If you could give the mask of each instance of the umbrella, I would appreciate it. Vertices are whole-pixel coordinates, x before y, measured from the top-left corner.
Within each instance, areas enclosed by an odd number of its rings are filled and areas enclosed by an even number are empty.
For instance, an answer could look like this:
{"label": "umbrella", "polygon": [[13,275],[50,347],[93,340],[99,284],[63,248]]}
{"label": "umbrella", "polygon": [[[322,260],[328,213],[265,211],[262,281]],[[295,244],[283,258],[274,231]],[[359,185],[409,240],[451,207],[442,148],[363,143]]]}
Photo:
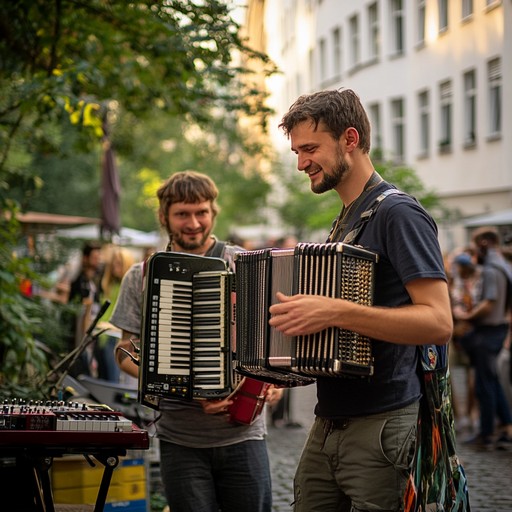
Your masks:
{"label": "umbrella", "polygon": [[102,177],[101,184],[101,236],[110,238],[115,234],[119,234],[120,228],[120,219],[119,206],[121,189],[119,175],[115,159],[115,155],[108,134],[106,120],[103,124],[104,137],[103,138]]}

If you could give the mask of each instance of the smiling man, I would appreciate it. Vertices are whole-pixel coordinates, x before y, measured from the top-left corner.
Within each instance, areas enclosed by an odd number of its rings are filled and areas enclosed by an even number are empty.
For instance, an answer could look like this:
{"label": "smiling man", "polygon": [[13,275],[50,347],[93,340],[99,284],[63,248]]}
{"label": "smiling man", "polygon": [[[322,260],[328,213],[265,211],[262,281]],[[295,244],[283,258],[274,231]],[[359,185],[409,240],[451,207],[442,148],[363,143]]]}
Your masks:
{"label": "smiling man", "polygon": [[218,193],[216,186],[210,178],[204,175],[190,171],[186,171],[175,175],[160,187],[157,193],[160,205],[158,214],[161,225],[165,228],[169,236],[169,242],[168,249],[177,252],[185,252],[200,255],[206,255],[216,243],[216,239],[212,234],[214,223],[218,210],[216,200]]}
{"label": "smiling man", "polygon": [[[160,401],[160,416],[156,426],[160,444],[160,468],[167,501],[172,512],[241,512],[270,512],[272,507],[270,471],[265,436],[264,414],[251,425],[237,425],[229,422],[225,413],[232,400],[182,400],[171,397]],[[159,203],[159,219],[169,236],[168,251],[223,258],[234,271],[234,254],[243,248],[216,240],[212,232],[218,209],[217,203],[218,189],[210,177],[193,171],[174,173],[157,191]],[[124,277],[111,322],[122,330],[122,339],[117,346],[134,353],[130,338],[138,338],[141,329],[143,264],[139,263],[132,267]],[[139,368],[124,351],[118,350],[116,354],[120,369],[135,377],[139,376]],[[281,391],[271,388],[265,398],[271,403],[280,397]]]}
{"label": "smiling man", "polygon": [[[316,418],[298,466],[294,484],[294,512],[403,511],[403,496],[414,450],[417,416],[421,391],[417,367],[417,344],[448,344],[452,329],[451,309],[443,262],[434,221],[415,199],[403,193],[390,193],[360,233],[357,244],[379,255],[373,306],[361,305],[345,300],[314,295],[277,296],[279,302],[271,307],[271,325],[290,336],[313,334],[332,326],[353,331],[371,338],[375,374],[367,378],[317,378]],[[370,123],[358,97],[352,90],[320,92],[300,97],[283,117],[280,126],[291,141],[291,149],[298,157],[298,170],[308,175],[312,191],[318,194],[333,190],[338,194],[343,205],[340,214],[335,220],[328,238],[329,243],[341,241],[353,230],[361,215],[384,191],[395,188],[383,180],[374,169],[370,156]]]}

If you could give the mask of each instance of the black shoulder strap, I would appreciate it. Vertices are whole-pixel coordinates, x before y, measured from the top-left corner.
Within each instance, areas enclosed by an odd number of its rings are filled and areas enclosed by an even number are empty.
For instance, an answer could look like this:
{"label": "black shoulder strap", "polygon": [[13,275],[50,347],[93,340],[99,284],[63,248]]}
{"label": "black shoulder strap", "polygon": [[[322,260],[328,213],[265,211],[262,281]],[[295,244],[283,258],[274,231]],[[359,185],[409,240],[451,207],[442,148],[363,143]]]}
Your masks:
{"label": "black shoulder strap", "polygon": [[382,202],[385,198],[393,194],[405,194],[405,193],[393,188],[389,188],[380,194],[372,203],[368,209],[362,212],[359,219],[356,223],[353,228],[344,238],[342,242],[348,244],[354,245],[363,228],[375,213]]}
{"label": "black shoulder strap", "polygon": [[[424,345],[418,345],[417,350],[419,357],[419,362],[418,367],[421,373],[441,368],[446,370],[448,362],[447,357],[448,352],[446,346]],[[408,195],[400,190],[390,188],[381,193],[373,202],[368,209],[362,212],[360,217],[353,228],[345,237],[342,242],[354,245],[358,236],[360,235],[362,230],[375,213],[383,200],[394,194]]]}
{"label": "black shoulder strap", "polygon": [[221,258],[223,254],[226,243],[225,241],[216,241],[213,248],[211,254],[208,256]]}

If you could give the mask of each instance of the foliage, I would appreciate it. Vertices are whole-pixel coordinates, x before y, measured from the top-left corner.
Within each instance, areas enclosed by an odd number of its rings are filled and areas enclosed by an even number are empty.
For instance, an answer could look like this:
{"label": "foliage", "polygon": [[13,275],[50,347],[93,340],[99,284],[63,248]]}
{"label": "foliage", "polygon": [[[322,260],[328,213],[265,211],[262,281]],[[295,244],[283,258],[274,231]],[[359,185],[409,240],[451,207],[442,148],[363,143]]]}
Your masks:
{"label": "foliage", "polygon": [[2,298],[0,302],[0,333],[2,333],[0,341],[0,383],[2,392],[6,397],[10,392],[16,396],[23,395],[23,389],[29,385],[34,376],[45,372],[47,368],[43,353],[37,348],[34,333],[38,331],[39,323],[38,306],[19,291],[24,284],[34,276],[28,259],[16,257],[12,252],[18,227],[15,215],[16,209],[14,205],[10,203],[10,212],[3,211],[5,215],[0,224],[0,294]]}
{"label": "foliage", "polygon": [[[251,84],[249,71],[234,62],[233,55],[242,54],[249,66],[255,59],[263,64],[263,73],[275,70],[265,56],[249,49],[238,35],[238,26],[231,16],[230,1],[195,2],[191,0],[159,2],[144,0],[132,4],[120,0],[80,2],[70,0],[46,1],[21,0],[7,5],[0,24],[0,69],[5,79],[0,81],[0,141],[5,142],[0,159],[1,186],[6,196],[16,199],[23,209],[97,217],[99,210],[99,175],[101,152],[102,120],[106,120],[117,159],[122,184],[121,217],[123,225],[145,230],[157,229],[153,202],[156,183],[176,171],[192,168],[208,173],[219,183],[223,213],[218,228],[221,233],[228,231],[227,224],[248,218],[268,188],[255,172],[247,171],[244,156],[253,150],[237,131],[236,124],[238,113],[250,114],[264,126],[268,110],[264,105],[265,95]],[[193,139],[185,134],[198,130],[202,135]],[[175,145],[171,152],[165,147],[170,141]],[[241,155],[238,163],[231,158],[234,154]]]}
{"label": "foliage", "polygon": [[43,152],[35,147],[32,152],[32,161],[25,171],[37,177],[37,186],[33,190],[29,187],[12,189],[9,195],[19,203],[22,210],[28,210],[67,215],[80,215],[88,217],[98,217],[100,205],[100,146],[91,149],[85,153],[77,152],[76,148],[83,140],[83,135],[65,119],[61,126],[49,125],[49,131],[67,133],[66,137],[59,137],[58,146],[54,151]]}
{"label": "foliage", "polygon": [[[242,79],[249,72],[235,64],[233,58],[237,53],[262,62],[271,73],[274,69],[265,56],[249,49],[239,37],[239,27],[233,19],[229,2],[217,0],[206,2],[183,0],[125,2],[121,0],[91,0],[87,2],[72,0],[20,0],[3,5],[0,30],[0,171],[5,177],[2,182],[3,192],[7,194],[16,183],[33,175],[31,165],[51,156],[98,150],[104,117],[109,113],[109,123],[116,124],[119,115],[126,111],[136,123],[146,114],[159,110],[173,116],[181,116],[191,123],[207,124],[222,112],[241,112],[256,117],[264,124],[268,110],[264,105],[264,94]],[[31,185],[35,188],[42,183],[34,181]],[[66,148],[68,138],[74,142]]]}

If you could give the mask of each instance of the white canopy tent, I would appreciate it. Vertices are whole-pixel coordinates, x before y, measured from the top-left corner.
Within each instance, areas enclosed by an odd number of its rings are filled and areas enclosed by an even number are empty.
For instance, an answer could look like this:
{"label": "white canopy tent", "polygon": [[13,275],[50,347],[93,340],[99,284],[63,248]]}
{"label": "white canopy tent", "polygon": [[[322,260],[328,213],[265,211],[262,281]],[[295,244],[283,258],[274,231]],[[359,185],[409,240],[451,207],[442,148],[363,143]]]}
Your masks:
{"label": "white canopy tent", "polygon": [[[119,235],[113,235],[112,242],[117,245],[145,248],[159,248],[162,244],[162,239],[159,231],[146,232],[130,228],[121,227]],[[84,240],[96,240],[100,239],[100,226],[95,224],[90,224],[72,228],[60,229],[56,231],[56,236],[64,238],[72,238]]]}
{"label": "white canopy tent", "polygon": [[473,228],[485,226],[512,226],[512,209],[503,210],[473,217],[465,220],[463,225],[467,228]]}

